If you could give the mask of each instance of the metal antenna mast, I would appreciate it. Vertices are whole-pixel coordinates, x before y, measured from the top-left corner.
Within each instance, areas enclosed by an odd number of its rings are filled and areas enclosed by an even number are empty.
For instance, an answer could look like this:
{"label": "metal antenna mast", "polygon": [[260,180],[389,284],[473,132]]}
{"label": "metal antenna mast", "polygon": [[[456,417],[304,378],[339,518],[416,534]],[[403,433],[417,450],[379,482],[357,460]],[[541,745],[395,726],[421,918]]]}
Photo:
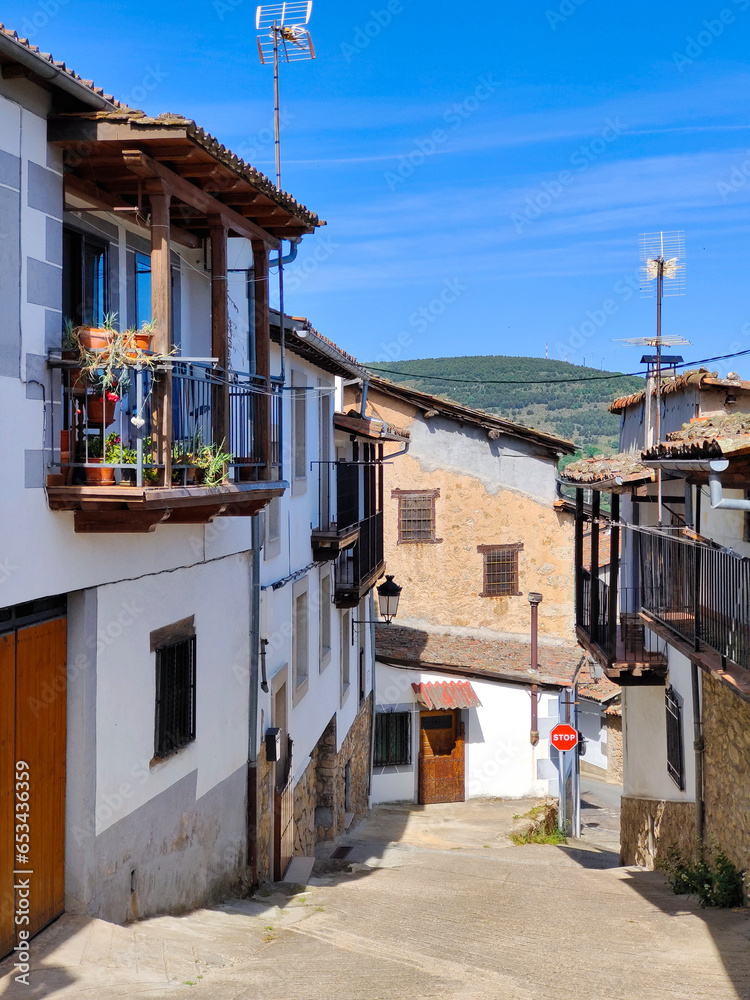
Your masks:
{"label": "metal antenna mast", "polygon": [[[305,26],[309,21],[312,10],[312,0],[298,0],[291,2],[256,7],[256,30],[261,33],[256,37],[261,64],[265,65],[272,61],[274,72],[274,123],[276,186],[281,191],[280,113],[279,88],[279,65],[280,59],[288,63],[315,59],[315,53],[311,37]],[[283,254],[281,241],[278,258],[281,372],[283,379],[285,367],[285,333],[284,310]]]}
{"label": "metal antenna mast", "polygon": [[[687,340],[680,336],[663,337],[662,332],[662,301],[664,297],[681,296],[685,294],[685,252],[683,231],[644,234],[640,235],[641,296],[646,299],[656,295],[656,336],[627,339],[624,343],[655,347],[656,355],[643,355],[642,363],[647,363],[649,375],[653,377],[655,384],[656,407],[655,424],[655,441],[645,443],[658,445],[661,439],[661,399],[662,361],[668,361],[673,366],[682,362],[682,356],[662,356],[662,348],[690,344]],[[662,522],[662,475],[660,469],[657,474],[658,484],[658,521]]]}

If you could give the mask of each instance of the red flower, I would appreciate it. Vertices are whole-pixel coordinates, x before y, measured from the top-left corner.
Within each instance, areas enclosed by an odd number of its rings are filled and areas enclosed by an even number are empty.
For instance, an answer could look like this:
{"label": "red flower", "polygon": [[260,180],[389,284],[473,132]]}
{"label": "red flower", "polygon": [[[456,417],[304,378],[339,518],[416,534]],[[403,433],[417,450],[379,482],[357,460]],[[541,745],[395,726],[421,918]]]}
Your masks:
{"label": "red flower", "polygon": [[111,392],[106,392],[106,397],[107,401],[114,403],[118,402],[120,397],[117,393]]}

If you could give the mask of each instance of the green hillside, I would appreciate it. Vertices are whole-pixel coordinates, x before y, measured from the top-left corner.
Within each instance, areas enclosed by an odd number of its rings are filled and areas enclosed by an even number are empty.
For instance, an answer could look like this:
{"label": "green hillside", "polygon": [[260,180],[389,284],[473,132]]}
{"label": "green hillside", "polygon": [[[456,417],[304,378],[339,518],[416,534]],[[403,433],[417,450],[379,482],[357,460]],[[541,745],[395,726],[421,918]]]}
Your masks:
{"label": "green hillside", "polygon": [[[608,412],[608,405],[614,398],[634,392],[645,384],[639,376],[600,377],[617,374],[550,359],[504,356],[472,356],[467,357],[442,358],[374,364],[367,367],[383,370],[383,376],[395,382],[407,383],[419,390],[452,399],[465,405],[485,410],[520,423],[570,439],[581,449],[592,454],[616,449],[619,432],[619,419]],[[469,383],[440,381],[437,377],[473,380]],[[564,382],[560,379],[587,379],[591,381]],[[395,374],[387,369],[410,373],[407,375]],[[488,384],[500,381],[514,384]]]}

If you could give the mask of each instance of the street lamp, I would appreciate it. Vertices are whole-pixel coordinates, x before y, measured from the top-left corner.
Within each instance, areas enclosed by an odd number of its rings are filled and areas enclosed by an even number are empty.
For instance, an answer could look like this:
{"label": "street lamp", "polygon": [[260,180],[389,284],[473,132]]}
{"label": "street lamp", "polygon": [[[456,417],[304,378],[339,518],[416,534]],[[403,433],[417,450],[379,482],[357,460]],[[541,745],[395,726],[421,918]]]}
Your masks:
{"label": "street lamp", "polygon": [[393,575],[386,575],[386,581],[377,588],[379,609],[381,618],[376,620],[358,620],[352,619],[352,641],[354,641],[355,628],[361,625],[380,624],[390,624],[397,613],[400,596],[402,589],[393,579]]}

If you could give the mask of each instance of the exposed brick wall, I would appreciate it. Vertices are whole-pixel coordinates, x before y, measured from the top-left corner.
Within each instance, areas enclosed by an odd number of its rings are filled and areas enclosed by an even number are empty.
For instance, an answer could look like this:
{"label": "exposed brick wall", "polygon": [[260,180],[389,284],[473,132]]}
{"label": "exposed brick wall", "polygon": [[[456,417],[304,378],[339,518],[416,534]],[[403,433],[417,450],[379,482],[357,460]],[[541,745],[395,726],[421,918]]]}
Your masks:
{"label": "exposed brick wall", "polygon": [[750,705],[737,696],[720,681],[705,673],[703,677],[703,731],[705,748],[704,761],[704,795],[705,809],[704,842],[709,846],[715,844],[723,849],[731,860],[741,868],[750,870]]}
{"label": "exposed brick wall", "polygon": [[657,800],[637,797],[623,796],[621,800],[621,841],[620,860],[623,865],[639,865],[652,869],[665,852],[674,847],[687,856],[692,854],[695,842],[695,808],[693,803]]}

